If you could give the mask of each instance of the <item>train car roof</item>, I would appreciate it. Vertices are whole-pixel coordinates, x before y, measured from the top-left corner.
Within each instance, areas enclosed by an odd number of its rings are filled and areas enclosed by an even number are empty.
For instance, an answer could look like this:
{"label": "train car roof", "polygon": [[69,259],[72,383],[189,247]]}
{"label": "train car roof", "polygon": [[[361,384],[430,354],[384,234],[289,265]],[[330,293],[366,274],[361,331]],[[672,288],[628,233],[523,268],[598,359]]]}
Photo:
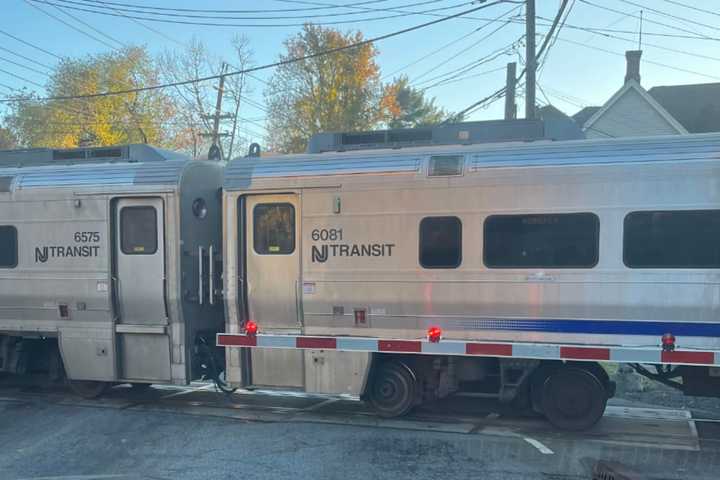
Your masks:
{"label": "train car roof", "polygon": [[423,168],[425,159],[433,155],[465,155],[465,171],[470,173],[487,168],[510,167],[635,163],[702,160],[720,160],[720,133],[700,134],[606,139],[496,143],[448,146],[439,146],[324,153],[282,155],[266,157],[249,157],[233,159],[228,165],[225,172],[224,188],[229,190],[249,188],[255,180],[359,174],[419,173]]}
{"label": "train car roof", "polygon": [[0,151],[0,191],[34,188],[71,187],[98,188],[163,185],[168,186],[177,185],[187,164],[193,161],[188,157],[174,152],[145,145],[124,145],[112,147],[67,149],[60,150],[44,149],[10,150]]}

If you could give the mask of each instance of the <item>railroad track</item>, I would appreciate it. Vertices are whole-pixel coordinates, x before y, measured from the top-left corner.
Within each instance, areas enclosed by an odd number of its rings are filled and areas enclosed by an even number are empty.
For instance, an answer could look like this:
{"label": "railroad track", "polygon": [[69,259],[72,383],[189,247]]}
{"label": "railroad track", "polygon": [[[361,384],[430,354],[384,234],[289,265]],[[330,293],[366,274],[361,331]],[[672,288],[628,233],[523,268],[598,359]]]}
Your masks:
{"label": "railroad track", "polygon": [[708,418],[693,418],[690,412],[685,410],[616,405],[609,405],[604,418],[591,430],[580,433],[560,432],[551,428],[544,419],[512,415],[503,411],[492,401],[461,397],[450,399],[417,409],[412,415],[398,419],[383,419],[376,416],[357,399],[350,396],[333,396],[311,395],[299,392],[251,391],[239,391],[231,395],[215,391],[213,384],[195,383],[187,387],[155,386],[145,391],[137,391],[125,386],[116,386],[100,399],[88,400],[77,397],[62,387],[46,388],[0,381],[0,402],[52,404],[81,408],[106,408],[128,410],[149,410],[176,414],[226,418],[245,422],[294,422],[315,423],[475,435],[512,436],[525,439],[543,453],[546,443],[557,440],[580,439],[604,444],[691,451],[707,448],[720,451],[720,420]]}

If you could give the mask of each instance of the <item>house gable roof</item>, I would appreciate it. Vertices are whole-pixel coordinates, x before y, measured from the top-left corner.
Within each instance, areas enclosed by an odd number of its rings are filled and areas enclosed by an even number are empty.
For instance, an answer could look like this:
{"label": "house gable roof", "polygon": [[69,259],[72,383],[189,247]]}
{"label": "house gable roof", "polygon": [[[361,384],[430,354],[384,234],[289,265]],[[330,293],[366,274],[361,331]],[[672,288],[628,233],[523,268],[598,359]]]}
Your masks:
{"label": "house gable roof", "polygon": [[590,128],[612,108],[614,104],[623,97],[628,90],[633,90],[639,94],[647,103],[654,110],[675,130],[680,134],[686,134],[688,131],[643,88],[637,81],[630,79],[598,110],[582,125],[584,131]]}
{"label": "house gable roof", "polygon": [[720,131],[720,83],[661,86],[650,88],[647,92],[691,133],[700,133]]}

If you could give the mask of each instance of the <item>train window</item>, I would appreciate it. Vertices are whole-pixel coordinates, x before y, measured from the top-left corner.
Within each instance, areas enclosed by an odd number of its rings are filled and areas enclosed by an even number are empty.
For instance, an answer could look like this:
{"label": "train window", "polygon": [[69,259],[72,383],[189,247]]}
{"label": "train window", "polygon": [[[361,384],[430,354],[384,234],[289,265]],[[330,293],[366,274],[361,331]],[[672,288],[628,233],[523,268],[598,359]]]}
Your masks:
{"label": "train window", "polygon": [[488,217],[484,224],[484,264],[490,268],[592,268],[597,264],[599,247],[599,219],[595,214],[589,213],[498,215]]}
{"label": "train window", "polygon": [[14,226],[0,226],[0,268],[13,268],[17,266],[18,252],[17,231]]}
{"label": "train window", "polygon": [[461,264],[462,252],[462,226],[459,218],[452,216],[444,217],[426,217],[420,222],[419,243],[419,263],[425,268],[456,268]]}
{"label": "train window", "polygon": [[155,208],[150,206],[134,206],[132,207],[124,207],[121,211],[121,248],[123,253],[129,255],[150,255],[156,253],[158,245],[157,220],[157,214]]}
{"label": "train window", "polygon": [[623,258],[625,265],[631,268],[720,268],[720,210],[687,210],[685,211],[638,211],[629,213],[624,220]]}
{"label": "train window", "polygon": [[253,211],[253,241],[255,253],[265,255],[283,255],[292,254],[295,249],[295,210],[293,205],[285,203],[256,204]]}

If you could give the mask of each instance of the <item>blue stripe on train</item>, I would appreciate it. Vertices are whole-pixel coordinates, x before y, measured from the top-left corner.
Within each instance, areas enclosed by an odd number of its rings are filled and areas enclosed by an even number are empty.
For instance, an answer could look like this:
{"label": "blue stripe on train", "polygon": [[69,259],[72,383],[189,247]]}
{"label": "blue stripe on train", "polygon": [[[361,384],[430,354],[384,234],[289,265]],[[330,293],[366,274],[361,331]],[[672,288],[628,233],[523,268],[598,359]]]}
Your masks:
{"label": "blue stripe on train", "polygon": [[535,331],[541,332],[632,335],[648,335],[661,336],[667,332],[677,336],[689,336],[720,337],[720,323],[665,322],[656,321],[584,320],[549,319],[476,319],[471,321],[473,328],[488,330]]}

